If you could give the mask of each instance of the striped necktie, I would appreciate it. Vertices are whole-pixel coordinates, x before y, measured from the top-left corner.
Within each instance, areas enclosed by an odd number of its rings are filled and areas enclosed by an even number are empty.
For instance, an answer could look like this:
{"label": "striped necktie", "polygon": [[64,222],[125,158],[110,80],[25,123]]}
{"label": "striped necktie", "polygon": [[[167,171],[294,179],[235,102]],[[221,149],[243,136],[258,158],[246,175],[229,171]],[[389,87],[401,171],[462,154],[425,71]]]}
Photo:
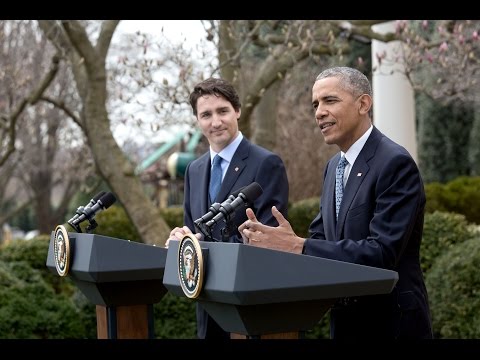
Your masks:
{"label": "striped necktie", "polygon": [[337,166],[336,171],[335,197],[336,199],[336,217],[338,220],[338,216],[340,207],[342,201],[344,186],[344,172],[345,168],[348,163],[348,162],[344,156],[343,155]]}

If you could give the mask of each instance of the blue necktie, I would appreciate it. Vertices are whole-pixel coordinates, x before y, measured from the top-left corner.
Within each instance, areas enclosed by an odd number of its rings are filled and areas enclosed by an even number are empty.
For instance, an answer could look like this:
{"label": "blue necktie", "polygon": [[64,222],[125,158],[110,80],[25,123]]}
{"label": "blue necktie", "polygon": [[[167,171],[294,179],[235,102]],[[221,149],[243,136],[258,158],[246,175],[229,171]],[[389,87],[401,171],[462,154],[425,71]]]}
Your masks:
{"label": "blue necktie", "polygon": [[221,186],[222,178],[222,170],[221,165],[222,159],[217,153],[213,159],[212,169],[211,170],[209,190],[210,200],[212,204],[214,202],[219,190]]}
{"label": "blue necktie", "polygon": [[336,182],[335,186],[336,208],[336,217],[338,220],[338,216],[340,207],[342,200],[344,187],[343,182],[345,166],[349,163],[343,155],[339,162],[336,169]]}

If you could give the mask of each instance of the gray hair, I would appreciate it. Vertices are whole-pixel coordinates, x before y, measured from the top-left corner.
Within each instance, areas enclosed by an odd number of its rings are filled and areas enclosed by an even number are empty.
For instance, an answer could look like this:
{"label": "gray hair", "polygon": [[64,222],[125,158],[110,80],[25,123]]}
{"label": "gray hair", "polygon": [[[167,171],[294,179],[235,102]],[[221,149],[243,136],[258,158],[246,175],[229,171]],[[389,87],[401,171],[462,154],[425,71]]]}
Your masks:
{"label": "gray hair", "polygon": [[334,77],[340,79],[340,86],[345,90],[351,93],[355,97],[365,94],[372,96],[372,92],[370,83],[366,76],[361,72],[353,68],[347,67],[333,67],[323,71],[317,76],[316,81],[326,78],[330,77]]}

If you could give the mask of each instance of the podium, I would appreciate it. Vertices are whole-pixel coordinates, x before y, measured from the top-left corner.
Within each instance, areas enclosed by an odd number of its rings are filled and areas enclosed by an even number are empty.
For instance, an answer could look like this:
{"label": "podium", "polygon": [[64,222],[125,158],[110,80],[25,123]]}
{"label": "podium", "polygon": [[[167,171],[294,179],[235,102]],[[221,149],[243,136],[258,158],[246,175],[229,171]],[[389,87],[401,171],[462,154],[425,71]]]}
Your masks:
{"label": "podium", "polygon": [[[246,336],[250,338],[298,338],[298,333],[312,328],[338,299],[347,297],[390,293],[398,280],[398,273],[393,271],[306,255],[295,254],[241,244],[213,242],[200,242],[205,264],[203,288],[196,299],[225,331]],[[185,296],[179,280],[177,257],[179,250],[179,241],[170,241],[165,267],[163,283],[170,292],[178,296]]]}
{"label": "podium", "polygon": [[[167,292],[163,282],[163,278],[167,252],[165,248],[100,235],[80,233],[68,233],[71,253],[70,257],[71,265],[68,275],[90,302],[96,305],[97,327],[97,334],[99,339],[129,339],[154,338],[153,313],[153,304],[159,302]],[[54,249],[54,233],[52,233],[46,264],[49,269],[57,274]]]}

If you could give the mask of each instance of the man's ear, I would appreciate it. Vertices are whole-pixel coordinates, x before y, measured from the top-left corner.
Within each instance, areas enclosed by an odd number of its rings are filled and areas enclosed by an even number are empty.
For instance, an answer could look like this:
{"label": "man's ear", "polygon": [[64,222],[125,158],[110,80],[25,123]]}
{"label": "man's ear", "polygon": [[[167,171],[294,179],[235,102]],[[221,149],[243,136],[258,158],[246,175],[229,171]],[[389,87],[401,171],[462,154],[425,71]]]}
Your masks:
{"label": "man's ear", "polygon": [[362,116],[363,115],[367,114],[370,110],[372,106],[373,102],[372,97],[367,94],[363,94],[359,99],[359,112]]}

